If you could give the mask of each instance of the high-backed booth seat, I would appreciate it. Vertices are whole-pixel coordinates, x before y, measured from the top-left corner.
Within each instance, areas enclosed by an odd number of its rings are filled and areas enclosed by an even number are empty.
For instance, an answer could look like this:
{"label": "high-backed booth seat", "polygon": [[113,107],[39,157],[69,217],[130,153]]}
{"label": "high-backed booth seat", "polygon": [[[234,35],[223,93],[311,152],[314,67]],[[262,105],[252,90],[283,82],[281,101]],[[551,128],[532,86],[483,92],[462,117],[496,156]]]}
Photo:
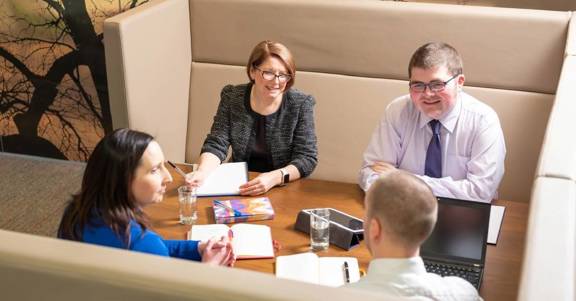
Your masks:
{"label": "high-backed booth seat", "polygon": [[544,140],[530,204],[530,215],[519,298],[523,300],[576,300],[575,294],[576,218],[576,140],[573,132],[576,127],[576,41],[574,37],[576,23],[572,21],[569,29],[570,35],[567,45],[562,71]]}
{"label": "high-backed booth seat", "polygon": [[456,47],[463,56],[467,81],[465,90],[493,107],[499,115],[507,144],[506,172],[499,191],[500,198],[528,202],[549,113],[554,101],[563,60],[570,14],[566,12],[558,12],[381,1],[193,0],[156,1],[107,20],[104,25],[110,95],[114,126],[140,129],[155,134],[170,160],[195,162],[216,111],[223,85],[248,82],[244,66],[254,45],[265,39],[280,41],[292,49],[297,66],[295,87],[315,96],[317,103],[315,113],[319,152],[319,165],[310,177],[345,182],[356,182],[364,150],[374,129],[386,106],[392,99],[407,93],[407,66],[410,57],[417,47],[429,41],[444,41]]}
{"label": "high-backed booth seat", "polygon": [[[296,88],[314,95],[317,101],[315,118],[319,149],[319,164],[311,177],[335,181],[355,182],[363,153],[372,132],[388,103],[397,96],[407,93],[407,67],[410,56],[417,47],[429,41],[445,41],[456,47],[464,57],[467,92],[489,104],[499,114],[507,145],[506,172],[500,188],[500,198],[516,201],[531,201],[531,211],[519,298],[523,300],[541,300],[546,297],[556,300],[574,300],[574,215],[576,164],[576,140],[569,134],[576,124],[574,46],[571,13],[384,1],[274,0],[156,0],[107,20],[104,25],[107,67],[114,127],[129,127],[153,133],[162,145],[168,158],[177,161],[195,162],[216,110],[221,88],[226,84],[247,83],[244,66],[252,48],[257,42],[267,39],[283,42],[293,51],[297,65]],[[293,299],[300,299],[299,290],[293,287]]]}

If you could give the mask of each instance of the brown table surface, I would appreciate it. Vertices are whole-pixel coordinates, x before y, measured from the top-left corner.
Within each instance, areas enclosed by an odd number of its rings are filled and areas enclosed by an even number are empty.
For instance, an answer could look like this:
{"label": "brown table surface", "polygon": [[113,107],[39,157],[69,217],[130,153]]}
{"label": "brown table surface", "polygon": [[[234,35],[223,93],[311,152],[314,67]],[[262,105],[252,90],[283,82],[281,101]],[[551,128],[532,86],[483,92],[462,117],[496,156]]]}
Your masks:
{"label": "brown table surface", "polygon": [[[273,239],[279,242],[282,247],[276,255],[287,255],[309,251],[309,236],[293,229],[297,214],[302,208],[331,207],[363,219],[363,191],[355,184],[306,179],[301,179],[286,186],[274,188],[264,195],[270,198],[275,212],[274,220],[252,222],[258,224],[264,224],[271,227]],[[507,207],[497,246],[488,245],[484,278],[479,294],[487,301],[498,300],[516,300],[519,283],[523,253],[528,212],[528,203],[498,200],[493,203]],[[174,182],[169,185],[164,201],[147,207],[146,211],[150,218],[153,229],[166,239],[185,239],[189,227],[178,223],[178,205],[176,188],[184,183],[182,178],[173,172]],[[319,252],[318,256],[353,256],[358,258],[361,268],[366,269],[370,259],[370,255],[363,242],[349,251],[331,245],[327,251]],[[234,267],[274,274],[274,259],[239,260]],[[198,224],[214,223],[214,216],[212,211],[211,202],[214,198],[198,198]],[[240,197],[221,197],[220,199],[242,198]]]}

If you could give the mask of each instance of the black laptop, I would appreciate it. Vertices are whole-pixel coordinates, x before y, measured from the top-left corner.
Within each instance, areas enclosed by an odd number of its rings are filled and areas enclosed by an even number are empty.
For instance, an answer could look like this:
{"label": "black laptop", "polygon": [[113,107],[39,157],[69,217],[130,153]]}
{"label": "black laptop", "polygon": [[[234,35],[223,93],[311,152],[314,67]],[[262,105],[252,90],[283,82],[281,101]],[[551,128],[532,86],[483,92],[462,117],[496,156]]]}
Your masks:
{"label": "black laptop", "polygon": [[445,198],[438,198],[438,217],[436,225],[431,235],[424,243],[421,248],[421,256],[424,260],[428,272],[439,274],[443,276],[457,276],[465,279],[479,289],[482,281],[485,260],[491,205],[486,203]]}

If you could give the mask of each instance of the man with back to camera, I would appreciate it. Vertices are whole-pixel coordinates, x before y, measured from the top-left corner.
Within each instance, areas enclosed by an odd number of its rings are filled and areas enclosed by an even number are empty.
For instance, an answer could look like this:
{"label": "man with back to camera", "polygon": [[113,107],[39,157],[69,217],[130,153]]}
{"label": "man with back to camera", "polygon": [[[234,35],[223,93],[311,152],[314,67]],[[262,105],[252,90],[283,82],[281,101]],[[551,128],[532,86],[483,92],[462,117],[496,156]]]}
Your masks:
{"label": "man with back to camera", "polygon": [[409,62],[409,94],[393,100],[387,107],[384,115],[373,133],[371,140],[363,156],[363,163],[359,176],[359,185],[366,192],[378,176],[388,170],[400,169],[413,173],[429,185],[436,196],[488,202],[497,197],[497,190],[504,173],[504,161],[506,152],[504,139],[498,116],[494,110],[477,99],[462,91],[465,79],[461,57],[453,47],[444,43],[428,43],[417,49]]}
{"label": "man with back to camera", "polygon": [[367,275],[357,282],[346,286],[351,289],[360,289],[383,294],[390,297],[407,297],[411,300],[482,300],[473,285],[461,278],[452,276],[446,277],[431,273],[427,273],[422,259],[419,255],[420,246],[428,237],[432,231],[436,222],[438,206],[436,198],[426,183],[409,173],[399,170],[392,170],[382,174],[372,184],[365,197],[364,235],[367,246],[373,258],[369,265]]}

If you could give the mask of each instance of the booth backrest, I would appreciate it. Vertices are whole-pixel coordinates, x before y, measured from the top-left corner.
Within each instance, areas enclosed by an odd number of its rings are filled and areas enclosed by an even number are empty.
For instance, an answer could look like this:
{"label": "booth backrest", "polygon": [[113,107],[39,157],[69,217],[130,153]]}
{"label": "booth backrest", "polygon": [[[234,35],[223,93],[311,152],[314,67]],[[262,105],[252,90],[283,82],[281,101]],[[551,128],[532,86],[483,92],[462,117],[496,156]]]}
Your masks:
{"label": "booth backrest", "polygon": [[[576,171],[576,140],[573,132],[576,127],[576,61],[573,45],[573,38],[569,38],[569,42],[553,108],[551,113],[544,140],[530,203],[530,213],[519,295],[519,300],[561,300],[570,301],[576,299]],[[571,21],[569,36],[573,37],[575,33],[574,21]]]}
{"label": "booth backrest", "polygon": [[456,47],[463,57],[466,79],[466,91],[484,101],[495,109],[500,117],[507,145],[506,171],[500,190],[500,197],[508,200],[528,201],[546,125],[556,91],[565,50],[570,13],[513,9],[380,1],[339,1],[247,0],[176,0],[152,2],[121,16],[109,19],[105,25],[105,38],[114,40],[116,34],[127,40],[122,45],[107,43],[111,49],[108,59],[121,62],[109,69],[112,101],[126,108],[118,108],[115,113],[115,127],[128,126],[145,130],[156,134],[170,159],[196,161],[217,107],[221,88],[226,84],[247,83],[244,67],[253,46],[266,38],[287,44],[294,54],[298,70],[295,87],[316,96],[316,123],[319,147],[319,165],[311,177],[346,182],[356,182],[362,155],[371,134],[387,104],[394,98],[407,93],[407,67],[410,56],[417,47],[429,41],[444,41]]}
{"label": "booth backrest", "polygon": [[201,263],[87,244],[8,231],[0,230],[0,287],[2,300],[56,300],[60,301],[89,300],[147,301],[166,300],[176,301],[185,300],[237,301],[280,300],[320,300],[319,296],[328,300],[383,300],[374,295],[360,291],[350,291],[279,279],[272,275],[233,268],[213,267]]}

